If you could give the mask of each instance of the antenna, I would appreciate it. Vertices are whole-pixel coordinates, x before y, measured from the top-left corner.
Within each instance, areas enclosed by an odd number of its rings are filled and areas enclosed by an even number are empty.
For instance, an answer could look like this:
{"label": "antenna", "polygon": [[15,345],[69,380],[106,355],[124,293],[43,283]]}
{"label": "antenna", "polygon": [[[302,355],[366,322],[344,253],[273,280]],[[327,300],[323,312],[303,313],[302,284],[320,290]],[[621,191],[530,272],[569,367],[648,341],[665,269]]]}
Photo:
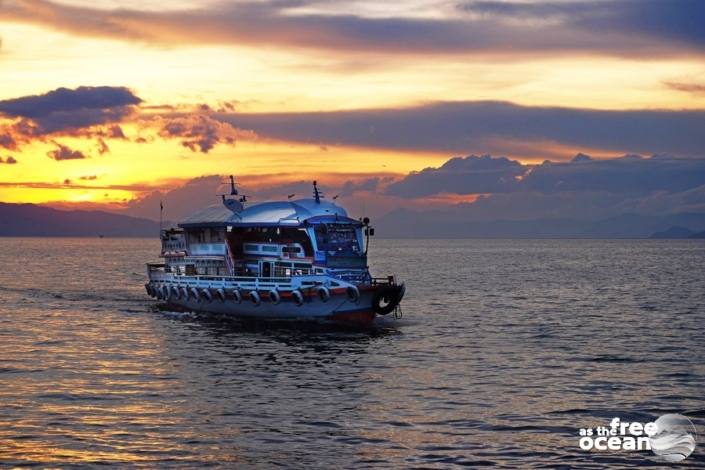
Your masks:
{"label": "antenna", "polygon": [[317,181],[313,181],[314,193],[314,198],[316,203],[319,204],[321,203],[320,199],[324,197],[322,193],[318,190],[317,183]]}
{"label": "antenna", "polygon": [[222,202],[224,206],[234,213],[240,213],[244,208],[243,204],[247,201],[248,196],[244,195],[240,195],[240,197],[236,199],[234,196],[238,196],[239,194],[236,188],[235,178],[231,175],[229,176],[230,184],[230,198],[227,198],[225,194],[221,194]]}
{"label": "antenna", "polygon": [[230,175],[230,180],[231,190],[230,195],[233,196],[238,195],[238,192],[236,188],[234,179],[233,175]]}

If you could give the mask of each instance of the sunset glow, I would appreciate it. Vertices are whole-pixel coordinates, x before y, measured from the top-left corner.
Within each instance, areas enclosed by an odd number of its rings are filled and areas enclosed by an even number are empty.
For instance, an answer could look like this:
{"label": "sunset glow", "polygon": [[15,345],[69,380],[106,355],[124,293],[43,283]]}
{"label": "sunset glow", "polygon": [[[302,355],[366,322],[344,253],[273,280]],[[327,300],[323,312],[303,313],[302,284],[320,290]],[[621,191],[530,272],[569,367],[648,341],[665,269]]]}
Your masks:
{"label": "sunset glow", "polygon": [[[703,137],[693,136],[688,148],[657,148],[630,138],[618,142],[587,129],[596,139],[565,138],[549,128],[517,135],[503,131],[518,124],[507,118],[500,131],[483,122],[468,121],[466,138],[456,132],[453,143],[439,134],[438,143],[407,141],[424,133],[402,122],[408,132],[380,129],[375,120],[389,111],[403,117],[436,102],[475,106],[479,103],[507,103],[525,110],[570,108],[575,111],[649,112],[700,113],[705,108],[703,48],[697,33],[645,29],[618,1],[608,13],[625,29],[601,30],[605,25],[584,26],[583,3],[560,7],[533,1],[506,8],[507,2],[447,3],[408,1],[396,8],[374,2],[279,4],[275,2],[170,2],[166,7],[125,0],[96,3],[87,1],[9,0],[0,4],[0,67],[0,156],[16,159],[17,163],[0,165],[0,201],[120,207],[155,190],[170,189],[199,176],[233,174],[246,177],[277,175],[277,184],[324,177],[330,185],[387,174],[388,181],[428,167],[439,167],[452,156],[493,154],[525,163],[568,160],[581,151],[602,159],[628,153],[698,154]],[[63,115],[63,125],[17,137],[19,124],[39,122],[29,114],[15,113],[1,103],[78,87],[125,88],[140,101],[110,110],[119,113],[72,126]],[[475,196],[441,194],[427,200],[426,204],[471,202]],[[364,123],[359,129],[343,123],[340,130],[329,130],[348,115]],[[429,134],[449,126],[429,116]],[[106,136],[106,128],[118,124],[124,135]],[[63,148],[72,158],[54,158],[52,152]],[[316,113],[336,113],[315,125]],[[301,119],[311,119],[309,127],[291,129]],[[286,128],[269,121],[285,114]],[[199,133],[209,134],[210,142],[202,147]],[[178,120],[179,131],[164,130]],[[645,9],[643,24],[655,13]]]}

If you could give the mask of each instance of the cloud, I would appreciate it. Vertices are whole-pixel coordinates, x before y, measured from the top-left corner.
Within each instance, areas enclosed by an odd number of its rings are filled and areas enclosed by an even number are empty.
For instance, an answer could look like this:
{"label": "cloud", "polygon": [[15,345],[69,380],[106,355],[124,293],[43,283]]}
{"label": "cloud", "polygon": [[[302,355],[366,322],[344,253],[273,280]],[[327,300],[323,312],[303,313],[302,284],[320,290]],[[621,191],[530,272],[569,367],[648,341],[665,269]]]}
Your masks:
{"label": "cloud", "polygon": [[[683,159],[665,155],[656,155],[649,158],[633,155],[607,159],[597,159],[581,154],[566,162],[545,162],[540,165],[521,165],[522,174],[505,185],[497,185],[497,175],[491,171],[485,175],[486,183],[494,189],[471,202],[448,205],[430,210],[421,204],[431,191],[447,192],[453,190],[456,179],[452,171],[444,171],[450,162],[461,172],[469,172],[468,181],[479,175],[472,168],[479,157],[453,158],[439,168],[430,168],[409,175],[387,187],[386,194],[405,196],[419,205],[391,211],[380,220],[380,232],[387,236],[524,237],[646,237],[654,232],[668,229],[671,225],[680,225],[697,230],[705,229],[705,159]],[[507,166],[503,158],[485,157],[490,168]],[[455,190],[465,194],[468,185],[461,185]]]}
{"label": "cloud", "polygon": [[0,164],[16,164],[19,162],[12,156],[7,156],[7,157],[3,159],[4,158],[0,157]]}
{"label": "cloud", "polygon": [[[147,191],[129,203],[124,210],[125,214],[139,217],[158,218],[160,200],[164,205],[164,217],[173,220],[180,220],[206,206],[220,203],[219,194],[229,193],[229,184],[225,175],[207,175],[184,181],[176,181],[158,190]],[[246,194],[252,202],[271,200],[283,200],[293,193],[292,199],[309,198],[312,194],[312,180],[302,180],[297,175],[277,174],[236,177],[240,194]],[[358,197],[365,194],[375,193],[395,177],[387,174],[371,177],[367,174],[356,174],[319,174],[315,176],[325,197],[329,200],[338,195],[337,203],[358,205],[360,201]],[[384,199],[379,192],[370,199]]]}
{"label": "cloud", "polygon": [[168,188],[150,191],[138,198],[130,201],[125,210],[126,214],[138,217],[145,217],[155,219],[159,217],[159,210],[160,202],[164,204],[164,217],[170,220],[179,220],[189,215],[199,209],[219,202],[216,192],[217,188],[222,185],[223,177],[218,175],[207,175],[186,181],[176,182]]}
{"label": "cloud", "polygon": [[468,194],[503,192],[512,190],[515,186],[516,178],[525,174],[529,170],[518,162],[503,157],[497,158],[486,155],[481,157],[476,156],[456,157],[449,160],[439,168],[427,168],[419,172],[412,173],[401,180],[388,186],[386,190],[387,194],[405,197],[420,197],[443,193]]}
{"label": "cloud", "polygon": [[341,1],[333,13],[314,13],[315,3],[295,0],[250,2],[221,2],[199,9],[148,11],[124,8],[95,8],[57,3],[46,0],[11,0],[0,11],[0,19],[37,24],[75,34],[163,44],[227,44],[261,46],[281,46],[328,50],[336,53],[365,51],[379,53],[415,54],[462,53],[538,54],[582,51],[613,55],[701,54],[704,36],[697,20],[703,16],[703,4],[697,0],[624,0],[611,2],[597,1],[520,3],[516,2],[467,2],[458,8],[466,14],[460,15],[439,9],[433,17],[378,17],[364,16]]}
{"label": "cloud", "polygon": [[121,126],[117,125],[113,125],[109,127],[106,137],[113,139],[118,139],[122,140],[127,139],[127,138]]}
{"label": "cloud", "polygon": [[491,18],[522,20],[529,22],[535,22],[548,27],[547,34],[552,30],[551,24],[558,24],[576,31],[591,31],[596,42],[601,35],[619,34],[650,37],[687,46],[702,47],[705,43],[705,33],[699,20],[705,16],[705,4],[699,0],[595,0],[563,2],[555,1],[518,2],[506,1],[470,1],[460,5],[460,9],[472,13],[487,15]]}
{"label": "cloud", "polygon": [[56,149],[48,152],[47,155],[48,156],[56,161],[72,160],[79,159],[83,159],[88,158],[84,153],[78,150],[74,150],[65,145],[55,142],[53,143],[58,146]]}
{"label": "cloud", "polygon": [[207,115],[185,115],[169,118],[165,118],[160,124],[159,135],[164,138],[177,138],[181,140],[181,145],[195,152],[199,151],[203,153],[208,153],[216,145],[220,143],[234,144],[237,139],[245,134],[239,131],[228,123],[214,119]]}
{"label": "cloud", "polygon": [[705,84],[699,83],[672,82],[671,82],[664,82],[665,85],[670,88],[677,91],[685,92],[697,95],[701,94],[705,94]]}
{"label": "cloud", "polygon": [[638,155],[628,155],[618,158],[596,160],[586,155],[580,154],[568,162],[556,162],[546,161],[540,165],[524,165],[503,157],[477,156],[452,158],[439,168],[429,168],[410,174],[386,188],[386,194],[410,198],[416,198],[443,193],[468,194],[493,193],[535,193],[540,194],[563,193],[648,194],[658,192],[676,193],[705,185],[705,159],[684,159],[661,155],[644,158]]}
{"label": "cloud", "polygon": [[657,155],[647,159],[637,155],[628,155],[620,158],[604,160],[575,161],[564,163],[547,162],[533,168],[517,185],[520,190],[527,191],[553,192],[578,191],[604,191],[612,193],[650,193],[658,191],[675,192],[684,191],[705,184],[705,159],[682,159]]}
{"label": "cloud", "polygon": [[437,102],[403,108],[350,110],[346,111],[257,114],[216,114],[218,118],[239,128],[250,129],[262,137],[326,145],[343,145],[404,150],[419,150],[465,154],[473,152],[478,154],[493,153],[512,154],[517,143],[532,143],[538,148],[545,148],[547,143],[557,144],[575,152],[591,149],[602,149],[607,153],[619,152],[634,153],[667,153],[696,156],[705,155],[705,111],[633,110],[624,111],[528,106],[496,101],[467,101],[463,102]]}
{"label": "cloud", "polygon": [[[634,155],[600,160],[583,154],[565,162],[546,162],[540,165],[522,164],[509,158],[485,156],[453,157],[442,165],[405,175],[321,174],[315,176],[328,200],[340,194],[336,201],[348,210],[352,216],[370,215],[383,236],[645,236],[675,224],[696,228],[705,224],[705,159],[682,159],[660,154],[647,158]],[[164,218],[177,221],[206,206],[220,203],[219,194],[227,192],[225,176],[209,175],[186,181],[162,182],[155,186],[135,187],[104,186],[113,189],[128,189],[138,194],[137,198],[111,210],[129,215],[156,219],[159,215],[159,203],[164,201]],[[238,177],[240,192],[251,196],[251,202],[285,199],[291,193],[296,199],[311,197],[311,180],[294,179],[295,175],[271,174]],[[482,187],[482,193],[475,197],[450,197],[455,193],[463,195],[473,192]],[[64,188],[103,188],[71,183]],[[40,183],[22,183],[22,187],[50,187]],[[79,183],[93,181],[92,174],[81,178]],[[0,186],[19,184],[0,182]]]}
{"label": "cloud", "polygon": [[[236,129],[229,123],[214,119],[210,108],[180,106],[177,112],[175,107],[142,107],[143,100],[127,87],[100,87],[61,88],[42,94],[0,101],[0,117],[5,117],[6,123],[0,123],[0,146],[15,151],[21,146],[36,140],[45,141],[52,137],[65,136],[93,139],[99,155],[110,153],[109,139],[146,143],[153,140],[152,135],[167,139],[178,139],[183,146],[195,152],[207,153],[219,144],[234,144],[238,138],[255,138],[254,133]],[[150,137],[139,136],[129,139],[120,124],[128,121],[137,123],[143,131],[150,133]],[[158,109],[166,113],[155,113]]]}
{"label": "cloud", "polygon": [[107,153],[110,153],[110,149],[106,142],[102,138],[98,138],[97,143],[97,150],[100,155],[103,155]]}
{"label": "cloud", "polygon": [[338,190],[339,196],[349,196],[359,191],[375,192],[380,188],[382,184],[390,183],[394,179],[391,177],[374,177],[357,181],[351,180],[346,180]]}
{"label": "cloud", "polygon": [[44,94],[27,96],[19,98],[0,101],[0,112],[7,117],[24,118],[30,120],[39,127],[32,132],[36,134],[46,134],[73,129],[78,129],[92,126],[121,121],[132,112],[134,106],[139,104],[143,101],[126,88],[101,86],[102,87],[81,87],[74,89],[60,88]]}
{"label": "cloud", "polygon": [[17,150],[18,144],[14,136],[10,134],[10,130],[6,127],[5,130],[0,130],[0,147],[2,147],[11,150]]}

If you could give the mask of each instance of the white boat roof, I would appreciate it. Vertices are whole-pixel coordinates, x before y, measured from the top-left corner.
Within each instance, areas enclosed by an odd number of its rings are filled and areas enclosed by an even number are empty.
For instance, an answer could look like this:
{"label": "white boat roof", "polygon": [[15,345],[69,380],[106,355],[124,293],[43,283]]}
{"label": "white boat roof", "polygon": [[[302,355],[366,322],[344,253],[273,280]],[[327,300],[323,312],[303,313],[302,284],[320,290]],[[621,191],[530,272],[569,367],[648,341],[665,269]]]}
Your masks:
{"label": "white boat roof", "polygon": [[251,204],[246,203],[245,208],[240,212],[234,212],[230,210],[221,203],[201,209],[179,223],[180,227],[233,225],[234,226],[298,226],[308,219],[325,216],[341,217],[349,220],[345,209],[331,202],[321,200],[319,204],[313,199],[301,199],[292,201],[274,201]]}

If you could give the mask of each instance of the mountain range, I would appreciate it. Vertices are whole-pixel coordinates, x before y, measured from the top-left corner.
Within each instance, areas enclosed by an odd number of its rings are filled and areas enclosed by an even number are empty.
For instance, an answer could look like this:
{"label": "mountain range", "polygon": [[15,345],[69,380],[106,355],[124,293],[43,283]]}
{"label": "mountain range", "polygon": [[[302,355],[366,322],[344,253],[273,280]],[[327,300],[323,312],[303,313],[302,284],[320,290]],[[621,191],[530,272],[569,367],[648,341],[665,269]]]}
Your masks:
{"label": "mountain range", "polygon": [[[470,220],[459,218],[457,214],[440,211],[416,211],[405,209],[399,209],[376,219],[375,224],[379,238],[703,238],[705,230],[705,213],[685,213],[657,216],[653,215],[627,214],[596,220],[583,220],[567,218],[550,218],[519,220]],[[101,211],[61,210],[37,205],[0,203],[0,236],[129,237],[155,237],[159,232],[159,224],[154,220]]]}
{"label": "mountain range", "polygon": [[92,237],[102,236],[113,237],[157,237],[159,233],[159,223],[152,220],[127,216],[100,211],[60,210],[32,204],[18,204],[0,203],[0,236]]}

